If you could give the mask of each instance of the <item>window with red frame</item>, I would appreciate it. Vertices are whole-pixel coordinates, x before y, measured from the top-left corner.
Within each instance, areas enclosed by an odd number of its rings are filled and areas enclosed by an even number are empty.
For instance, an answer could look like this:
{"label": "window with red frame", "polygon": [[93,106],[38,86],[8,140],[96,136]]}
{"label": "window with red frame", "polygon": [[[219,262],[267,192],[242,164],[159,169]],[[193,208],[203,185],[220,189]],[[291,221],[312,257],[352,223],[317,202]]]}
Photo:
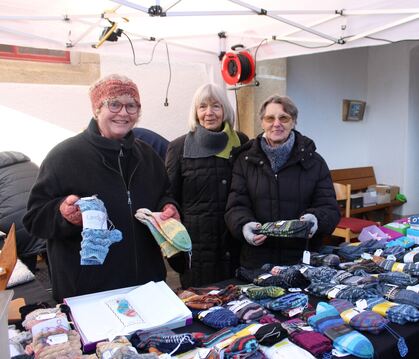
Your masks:
{"label": "window with red frame", "polygon": [[24,60],[31,61],[45,62],[60,63],[70,63],[70,55],[69,51],[52,50],[46,49],[34,48],[0,44],[0,59]]}

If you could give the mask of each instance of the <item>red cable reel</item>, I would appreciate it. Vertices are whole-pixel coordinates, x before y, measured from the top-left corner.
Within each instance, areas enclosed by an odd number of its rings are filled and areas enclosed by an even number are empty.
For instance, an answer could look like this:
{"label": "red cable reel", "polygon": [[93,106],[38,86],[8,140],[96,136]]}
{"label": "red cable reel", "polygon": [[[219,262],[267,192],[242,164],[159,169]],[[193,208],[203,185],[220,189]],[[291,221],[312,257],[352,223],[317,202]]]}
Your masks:
{"label": "red cable reel", "polygon": [[[235,85],[239,83],[247,84],[251,82],[255,75],[255,63],[253,58],[248,51],[241,51],[239,52],[229,52],[224,55],[222,59],[222,63],[221,70],[222,76],[225,82],[230,85]],[[232,49],[234,50],[234,46]]]}

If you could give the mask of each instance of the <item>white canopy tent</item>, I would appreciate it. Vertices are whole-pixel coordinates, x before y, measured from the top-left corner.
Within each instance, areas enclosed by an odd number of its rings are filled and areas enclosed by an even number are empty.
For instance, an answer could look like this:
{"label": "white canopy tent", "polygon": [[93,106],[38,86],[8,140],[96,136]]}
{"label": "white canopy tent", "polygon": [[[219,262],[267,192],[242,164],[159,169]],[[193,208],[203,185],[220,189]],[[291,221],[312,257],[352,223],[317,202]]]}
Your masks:
{"label": "white canopy tent", "polygon": [[[253,53],[257,60],[287,57],[297,55],[356,47],[378,45],[408,39],[419,39],[419,0],[380,1],[376,0],[323,0],[315,2],[304,0],[285,2],[270,0],[161,0],[148,1],[144,0],[53,0],[0,0],[0,43],[13,45],[105,53],[132,56],[131,42],[135,51],[137,61],[144,61],[152,56],[166,58],[168,52],[163,44],[167,44],[171,61],[218,64],[221,51],[230,51],[230,47],[240,44]],[[119,31],[123,30],[114,42],[106,41],[101,45],[99,39]],[[163,46],[156,46],[160,42]]]}

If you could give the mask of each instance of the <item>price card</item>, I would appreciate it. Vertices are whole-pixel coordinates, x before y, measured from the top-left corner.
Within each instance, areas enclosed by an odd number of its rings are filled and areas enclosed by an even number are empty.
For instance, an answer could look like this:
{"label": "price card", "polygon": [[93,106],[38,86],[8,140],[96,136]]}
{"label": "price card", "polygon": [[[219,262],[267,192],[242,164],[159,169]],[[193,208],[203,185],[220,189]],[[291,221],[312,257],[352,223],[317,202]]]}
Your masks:
{"label": "price card", "polygon": [[47,337],[46,342],[50,345],[54,345],[64,343],[68,341],[68,337],[66,333],[61,333],[59,334],[51,335]]}
{"label": "price card", "polygon": [[309,266],[310,262],[310,259],[311,255],[309,251],[305,250],[303,253],[303,257],[302,261],[304,264],[308,264]]}
{"label": "price card", "polygon": [[382,256],[380,255],[384,252],[383,251],[382,249],[378,249],[374,252],[374,256]]}

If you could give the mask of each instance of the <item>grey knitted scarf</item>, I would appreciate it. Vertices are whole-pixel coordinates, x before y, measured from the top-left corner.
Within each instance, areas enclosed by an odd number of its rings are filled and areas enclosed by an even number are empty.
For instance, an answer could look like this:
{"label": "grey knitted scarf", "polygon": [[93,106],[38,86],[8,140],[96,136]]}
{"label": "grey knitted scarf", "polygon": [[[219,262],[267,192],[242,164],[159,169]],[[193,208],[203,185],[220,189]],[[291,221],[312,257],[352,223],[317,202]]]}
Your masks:
{"label": "grey knitted scarf", "polygon": [[210,131],[198,124],[194,132],[189,132],[185,138],[183,158],[203,158],[210,157],[220,152],[224,149],[227,144],[228,140],[228,135],[224,132],[216,132]]}
{"label": "grey knitted scarf", "polygon": [[282,144],[275,148],[270,146],[267,142],[265,137],[261,137],[261,147],[264,152],[270,161],[271,167],[274,173],[277,173],[282,166],[286,163],[290,156],[290,154],[295,142],[295,135],[292,130],[289,136],[285,143]]}

